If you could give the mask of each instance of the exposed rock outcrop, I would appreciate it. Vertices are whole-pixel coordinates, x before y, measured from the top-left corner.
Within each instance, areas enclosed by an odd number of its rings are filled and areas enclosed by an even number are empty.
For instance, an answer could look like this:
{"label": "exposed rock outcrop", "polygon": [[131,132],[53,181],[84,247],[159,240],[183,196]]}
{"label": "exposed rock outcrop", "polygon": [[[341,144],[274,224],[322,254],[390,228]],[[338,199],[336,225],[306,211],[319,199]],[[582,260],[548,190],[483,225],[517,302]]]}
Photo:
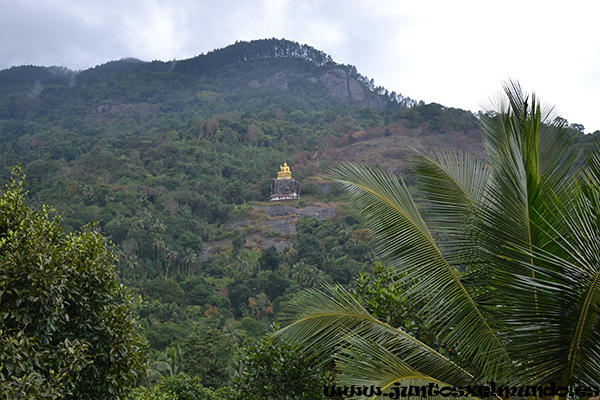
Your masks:
{"label": "exposed rock outcrop", "polygon": [[[239,220],[231,224],[228,228],[234,230],[246,227],[263,227],[264,232],[272,232],[277,235],[274,237],[268,237],[264,234],[255,233],[248,236],[245,243],[247,247],[255,245],[259,247],[263,250],[271,246],[275,246],[279,252],[284,248],[292,245],[291,241],[297,233],[295,226],[296,222],[304,216],[311,216],[320,220],[334,216],[336,212],[335,208],[331,206],[320,206],[314,205],[302,207],[296,207],[280,205],[272,205],[268,206],[256,206],[255,209],[260,211],[261,218]],[[205,260],[231,245],[231,239],[225,239],[217,242],[206,243],[204,249],[201,259]]]}
{"label": "exposed rock outcrop", "polygon": [[321,80],[330,93],[341,98],[344,101],[352,100],[360,102],[365,101],[365,90],[356,80],[350,77],[343,69],[337,68],[326,71],[320,78],[320,82]]}
{"label": "exposed rock outcrop", "polygon": [[332,96],[335,96],[346,102],[356,102],[365,107],[371,107],[375,109],[379,109],[386,108],[387,104],[385,99],[381,96],[369,91],[347,72],[341,68],[331,68],[326,70],[316,77],[308,74],[301,74],[285,71],[278,72],[271,77],[263,81],[252,80],[247,84],[251,88],[257,88],[262,86],[273,87],[284,90],[288,90],[290,82],[295,81],[304,80],[307,85],[313,85],[322,84]]}
{"label": "exposed rock outcrop", "polygon": [[301,187],[300,183],[291,177],[290,179],[272,179],[271,184],[271,189],[270,200],[284,200],[295,199],[299,198]]}

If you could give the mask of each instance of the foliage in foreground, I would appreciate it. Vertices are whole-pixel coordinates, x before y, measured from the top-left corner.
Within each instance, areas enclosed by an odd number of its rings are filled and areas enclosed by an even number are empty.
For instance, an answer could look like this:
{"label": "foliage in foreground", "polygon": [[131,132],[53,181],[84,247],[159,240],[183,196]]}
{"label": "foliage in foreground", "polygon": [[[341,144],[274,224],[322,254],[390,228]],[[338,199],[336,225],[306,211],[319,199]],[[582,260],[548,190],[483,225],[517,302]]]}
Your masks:
{"label": "foliage in foreground", "polygon": [[137,388],[128,395],[127,400],[223,400],[232,399],[234,394],[232,389],[228,387],[224,387],[217,390],[214,390],[204,387],[200,378],[196,377],[191,377],[185,374],[179,374],[162,378],[158,383],[150,388],[141,387]]}
{"label": "foliage in foreground", "polygon": [[325,396],[324,389],[335,385],[335,381],[331,371],[331,365],[327,368],[323,368],[306,359],[302,353],[291,345],[284,342],[274,342],[272,337],[268,335],[255,344],[246,347],[242,356],[238,361],[238,371],[236,379],[239,400],[254,400],[271,399],[276,400],[299,399],[309,399],[316,400],[330,398]]}
{"label": "foliage in foreground", "polygon": [[331,175],[346,188],[372,230],[379,257],[402,278],[407,300],[413,304],[424,304],[420,314],[429,329],[436,329],[438,338],[451,345],[455,353],[449,356],[436,351],[425,338],[415,337],[375,317],[342,287],[307,291],[294,306],[296,321],[278,333],[300,342],[306,350],[335,355],[343,384],[389,387],[395,384],[448,386],[497,382],[504,385],[547,385],[553,382],[566,386],[600,386],[600,261],[600,145],[589,148],[581,164],[582,157],[558,119],[551,119],[551,109],[542,108],[535,95],[526,95],[515,82],[504,86],[508,101],[483,119],[482,127],[489,165],[466,154],[439,150],[415,156],[415,165],[423,200],[417,203],[405,185],[390,174],[368,168],[344,165]]}
{"label": "foliage in foreground", "polygon": [[42,399],[116,399],[137,380],[145,364],[145,342],[137,331],[132,313],[137,304],[129,290],[118,284],[113,266],[114,258],[107,248],[101,235],[90,230],[74,235],[64,234],[59,220],[50,217],[52,210],[34,211],[24,204],[24,178],[20,169],[16,169],[0,200],[0,393],[11,399],[31,398]]}

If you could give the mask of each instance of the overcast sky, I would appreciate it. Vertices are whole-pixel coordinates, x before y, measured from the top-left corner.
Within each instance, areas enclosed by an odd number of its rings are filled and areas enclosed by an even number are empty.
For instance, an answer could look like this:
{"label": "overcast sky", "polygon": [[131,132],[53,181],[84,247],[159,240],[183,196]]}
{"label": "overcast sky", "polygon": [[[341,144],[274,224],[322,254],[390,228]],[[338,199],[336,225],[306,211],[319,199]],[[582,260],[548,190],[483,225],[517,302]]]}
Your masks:
{"label": "overcast sky", "polygon": [[499,93],[502,82],[510,78],[518,80],[526,90],[535,91],[543,101],[555,105],[560,115],[571,123],[584,124],[586,133],[600,130],[600,38],[597,25],[600,14],[600,3],[589,0],[494,0],[342,0],[88,0],[0,0],[0,69],[27,64],[47,66],[57,65],[76,70],[89,68],[108,61],[128,57],[135,57],[146,61],[184,59],[243,40],[267,38],[284,38],[312,46],[331,55],[336,62],[355,65],[360,73],[375,80],[376,84],[414,99],[476,111]]}

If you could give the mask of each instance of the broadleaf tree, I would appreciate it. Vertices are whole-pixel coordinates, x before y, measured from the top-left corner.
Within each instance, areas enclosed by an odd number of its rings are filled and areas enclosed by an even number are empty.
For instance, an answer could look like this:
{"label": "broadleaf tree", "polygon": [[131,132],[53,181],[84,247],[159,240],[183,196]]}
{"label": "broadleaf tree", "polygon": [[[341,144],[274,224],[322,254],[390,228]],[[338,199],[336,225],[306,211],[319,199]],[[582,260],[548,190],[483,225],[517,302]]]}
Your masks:
{"label": "broadleaf tree", "polygon": [[145,341],[138,331],[134,310],[138,302],[129,290],[118,283],[114,268],[115,259],[102,236],[91,228],[76,234],[66,234],[51,208],[45,207],[40,211],[31,210],[25,203],[25,180],[20,168],[15,168],[0,200],[0,393],[11,399],[116,399],[138,380],[145,366]]}

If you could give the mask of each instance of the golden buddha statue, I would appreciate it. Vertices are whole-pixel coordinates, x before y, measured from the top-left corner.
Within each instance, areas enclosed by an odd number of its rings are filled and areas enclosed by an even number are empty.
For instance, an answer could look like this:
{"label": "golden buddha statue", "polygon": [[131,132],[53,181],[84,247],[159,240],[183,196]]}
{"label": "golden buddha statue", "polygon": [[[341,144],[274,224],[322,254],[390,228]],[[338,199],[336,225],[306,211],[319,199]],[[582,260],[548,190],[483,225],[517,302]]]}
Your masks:
{"label": "golden buddha statue", "polygon": [[289,167],[285,161],[283,166],[280,166],[280,172],[278,172],[277,177],[278,180],[285,179],[291,179],[291,172]]}
{"label": "golden buddha statue", "polygon": [[283,166],[280,166],[280,170],[277,175],[277,179],[272,179],[270,185],[271,186],[270,201],[295,200],[300,198],[301,184],[292,178],[290,168],[285,161]]}

